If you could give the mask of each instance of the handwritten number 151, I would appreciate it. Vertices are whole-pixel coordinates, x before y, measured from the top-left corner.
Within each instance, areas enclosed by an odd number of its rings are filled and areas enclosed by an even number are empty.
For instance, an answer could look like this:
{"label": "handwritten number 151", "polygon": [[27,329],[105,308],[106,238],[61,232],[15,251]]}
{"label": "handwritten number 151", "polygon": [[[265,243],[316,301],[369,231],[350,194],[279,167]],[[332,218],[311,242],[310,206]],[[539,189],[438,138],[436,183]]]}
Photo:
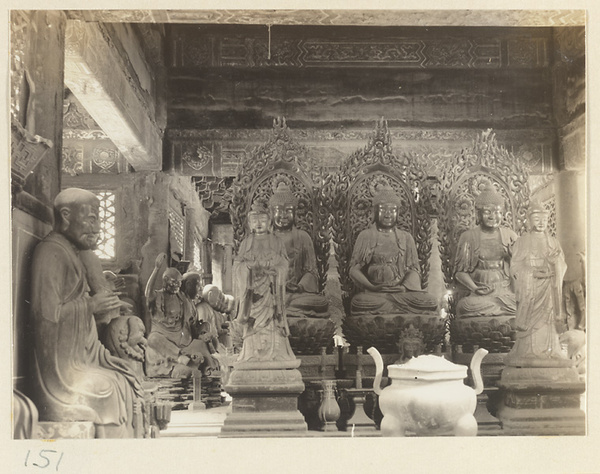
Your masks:
{"label": "handwritten number 151", "polygon": [[27,455],[25,461],[25,467],[34,466],[43,469],[50,467],[53,463],[52,461],[57,458],[55,466],[55,470],[58,471],[60,463],[62,459],[64,453],[61,452],[59,456],[57,455],[59,454],[56,450],[42,449],[37,454],[38,459],[34,459],[35,453],[30,460],[31,450],[28,450]]}

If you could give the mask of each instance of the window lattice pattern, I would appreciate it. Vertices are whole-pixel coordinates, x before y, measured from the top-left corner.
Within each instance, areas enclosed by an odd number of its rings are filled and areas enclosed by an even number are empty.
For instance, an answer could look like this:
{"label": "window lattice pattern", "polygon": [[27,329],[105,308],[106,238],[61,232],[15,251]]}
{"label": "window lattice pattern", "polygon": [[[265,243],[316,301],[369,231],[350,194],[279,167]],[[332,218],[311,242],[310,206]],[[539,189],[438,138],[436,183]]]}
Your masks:
{"label": "window lattice pattern", "polygon": [[183,254],[184,248],[185,236],[185,221],[183,217],[177,212],[170,208],[169,213],[170,228],[171,232],[180,248],[180,250]]}
{"label": "window lattice pattern", "polygon": [[110,260],[115,259],[116,223],[116,218],[115,193],[111,191],[104,191],[95,193],[100,201],[99,215],[102,238],[95,252],[101,259]]}

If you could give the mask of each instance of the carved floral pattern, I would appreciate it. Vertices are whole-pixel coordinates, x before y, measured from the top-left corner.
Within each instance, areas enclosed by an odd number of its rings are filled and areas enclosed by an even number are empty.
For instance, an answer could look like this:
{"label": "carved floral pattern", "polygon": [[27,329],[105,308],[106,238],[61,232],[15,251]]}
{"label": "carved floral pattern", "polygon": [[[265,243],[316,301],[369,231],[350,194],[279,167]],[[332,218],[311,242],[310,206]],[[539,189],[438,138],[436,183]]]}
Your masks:
{"label": "carved floral pattern", "polygon": [[76,176],[83,173],[83,149],[79,147],[75,148],[71,147],[63,146],[62,151],[62,172],[70,175],[71,176]]}
{"label": "carved floral pattern", "polygon": [[[94,147],[92,154],[92,161],[99,169],[99,173],[111,173],[111,167],[112,169],[118,160],[119,152],[115,149],[100,147]],[[117,172],[115,169],[113,172]]]}
{"label": "carved floral pattern", "polygon": [[324,204],[323,187],[323,173],[321,168],[309,153],[307,148],[297,143],[291,136],[284,118],[274,120],[273,129],[270,137],[265,144],[256,148],[249,154],[245,156],[238,169],[238,173],[232,184],[232,202],[230,210],[234,229],[234,237],[237,248],[247,233],[247,214],[253,200],[257,198],[268,199],[279,182],[286,181],[299,199],[296,221],[298,228],[306,231],[312,236],[316,255],[319,280],[319,292],[324,289],[327,276],[330,239],[328,223],[330,213]]}
{"label": "carved floral pattern", "polygon": [[199,171],[212,161],[213,157],[212,151],[206,147],[201,145],[197,145],[194,150],[189,149],[185,149],[182,154],[183,161],[194,170]]}

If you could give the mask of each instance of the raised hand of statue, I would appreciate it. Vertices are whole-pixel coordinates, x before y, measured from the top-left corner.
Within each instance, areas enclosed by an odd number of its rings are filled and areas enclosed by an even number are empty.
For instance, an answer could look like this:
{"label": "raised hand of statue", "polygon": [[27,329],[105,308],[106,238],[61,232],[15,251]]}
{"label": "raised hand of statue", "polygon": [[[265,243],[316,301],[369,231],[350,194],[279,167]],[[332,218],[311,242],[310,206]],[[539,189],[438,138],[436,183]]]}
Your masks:
{"label": "raised hand of statue", "polygon": [[120,308],[124,303],[119,299],[117,295],[111,292],[100,292],[93,295],[90,299],[90,307],[93,314],[103,314],[116,309]]}
{"label": "raised hand of statue", "polygon": [[480,285],[473,290],[475,294],[482,296],[488,295],[489,294],[493,292],[493,288],[485,285]]}
{"label": "raised hand of statue", "polygon": [[545,279],[550,278],[554,276],[554,272],[547,268],[544,268],[536,270],[533,273],[534,278],[541,279]]}
{"label": "raised hand of statue", "polygon": [[167,258],[167,255],[164,253],[159,253],[155,260],[155,268],[158,269],[164,264]]}

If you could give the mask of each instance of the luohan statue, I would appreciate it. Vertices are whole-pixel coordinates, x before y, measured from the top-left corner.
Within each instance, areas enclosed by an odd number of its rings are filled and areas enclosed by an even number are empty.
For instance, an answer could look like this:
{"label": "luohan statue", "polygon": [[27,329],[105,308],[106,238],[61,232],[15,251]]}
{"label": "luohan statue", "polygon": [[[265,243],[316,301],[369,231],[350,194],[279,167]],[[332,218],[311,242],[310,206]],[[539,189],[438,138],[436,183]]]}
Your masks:
{"label": "luohan statue", "polygon": [[130,437],[134,435],[132,422],[134,403],[144,397],[143,388],[125,361],[113,356],[98,340],[95,318],[119,308],[121,304],[117,295],[108,291],[100,291],[91,296],[86,270],[79,256],[80,252],[96,249],[100,230],[99,201],[92,192],[76,188],[68,188],[59,193],[54,200],[54,229],[34,250],[32,275],[32,307],[35,337],[32,398],[39,410],[41,421],[91,421],[95,424],[95,437]]}
{"label": "luohan statue", "polygon": [[566,266],[563,252],[557,239],[547,234],[548,213],[540,203],[535,201],[530,204],[528,212],[529,232],[520,237],[514,244],[511,265],[511,271],[515,284],[517,302],[516,323],[516,342],[507,357],[506,364],[512,366],[554,366],[553,361],[559,361],[568,357],[562,353],[556,326],[562,312],[562,284]]}
{"label": "luohan statue", "polygon": [[283,241],[271,233],[271,219],[269,210],[265,202],[255,200],[248,215],[250,234],[241,244],[234,262],[233,272],[234,278],[234,295],[240,302],[238,310],[237,320],[243,327],[243,345],[238,361],[243,362],[286,361],[296,361],[288,339],[289,333],[285,310],[285,289],[288,273],[288,262]]}
{"label": "luohan statue", "polygon": [[517,234],[509,228],[501,226],[505,204],[502,196],[494,189],[493,185],[488,184],[476,198],[475,205],[479,225],[462,233],[460,237],[454,261],[454,277],[469,293],[457,302],[457,316],[460,318],[484,316],[514,315],[516,310],[515,295],[511,288],[510,272],[511,247],[517,238]]}
{"label": "luohan statue", "polygon": [[146,360],[147,376],[189,377],[203,360],[200,347],[204,345],[193,338],[192,327],[196,322],[196,313],[194,305],[187,295],[180,290],[182,282],[182,276],[176,268],[167,268],[163,274],[163,287],[159,290],[152,290],[159,270],[166,259],[166,255],[162,253],[157,256],[154,269],[147,283],[145,292],[148,308],[151,314],[152,325],[148,340],[148,348]]}
{"label": "luohan statue", "polygon": [[436,310],[438,305],[435,298],[422,290],[417,251],[413,238],[409,233],[395,227],[401,202],[390,186],[380,186],[373,198],[375,220],[372,226],[360,232],[353,249],[350,265],[350,277],[363,291],[356,294],[351,303],[351,314],[430,313]]}
{"label": "luohan statue", "polygon": [[289,267],[286,285],[286,308],[288,316],[295,316],[328,317],[328,300],[322,295],[318,294],[317,266],[313,242],[306,231],[299,229],[295,226],[295,216],[298,203],[298,199],[286,183],[280,182],[269,201],[275,235],[284,241]]}

